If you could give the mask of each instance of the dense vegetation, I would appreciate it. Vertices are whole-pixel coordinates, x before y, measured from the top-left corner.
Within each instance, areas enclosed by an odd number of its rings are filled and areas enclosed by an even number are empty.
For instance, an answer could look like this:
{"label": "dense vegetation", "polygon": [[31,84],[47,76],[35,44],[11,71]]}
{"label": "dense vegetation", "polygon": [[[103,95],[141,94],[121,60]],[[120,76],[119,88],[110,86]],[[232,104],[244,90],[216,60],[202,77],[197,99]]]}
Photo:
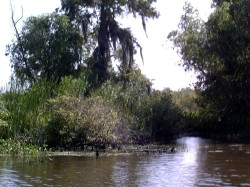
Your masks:
{"label": "dense vegetation", "polygon": [[235,136],[243,136],[249,139],[250,121],[250,105],[249,100],[250,86],[249,45],[250,41],[249,28],[249,12],[250,2],[247,0],[230,0],[228,1],[214,1],[215,9],[206,22],[200,19],[198,11],[193,9],[189,3],[186,3],[184,7],[185,12],[179,24],[179,30],[171,32],[168,37],[173,41],[174,45],[182,56],[182,65],[188,70],[194,70],[197,74],[197,79],[196,88],[198,95],[197,101],[200,108],[199,115],[201,121],[200,125],[204,132],[215,134]]}
{"label": "dense vegetation", "polygon": [[[114,145],[132,143],[144,144],[150,141],[167,141],[183,133],[198,133],[204,135],[228,135],[236,137],[249,137],[250,124],[249,85],[249,1],[245,0],[225,1],[214,1],[215,10],[206,22],[202,21],[190,4],[186,3],[184,7],[185,12],[179,25],[179,30],[171,32],[168,37],[172,41],[182,57],[182,64],[186,70],[194,70],[197,75],[197,82],[195,86],[195,91],[189,88],[173,91],[167,88],[161,91],[152,89],[152,82],[137,68],[133,57],[139,48],[142,56],[141,46],[128,28],[123,28],[115,19],[128,14],[141,17],[143,27],[146,33],[146,19],[151,18],[158,18],[158,12],[151,6],[156,0],[139,1],[125,0],[109,1],[92,1],[62,0],[62,8],[51,14],[28,18],[24,23],[21,31],[16,30],[16,39],[7,48],[13,70],[13,76],[7,90],[0,94],[0,144],[8,149],[10,145],[17,147],[26,144],[42,149],[52,148],[66,150],[77,150],[82,149],[88,145]],[[112,66],[113,60],[119,62],[117,70]],[[12,20],[15,28],[18,21]]]}
{"label": "dense vegetation", "polygon": [[[153,1],[82,1],[62,0],[62,8],[51,14],[28,18],[24,23],[21,31],[16,30],[16,39],[7,48],[13,69],[13,75],[8,89],[1,94],[1,133],[2,145],[10,142],[22,142],[40,147],[44,149],[51,148],[66,150],[75,150],[82,149],[88,145],[112,145],[132,143],[144,144],[151,140],[164,141],[175,136],[178,128],[174,128],[181,122],[181,113],[173,102],[171,93],[152,90],[152,82],[142,74],[134,62],[134,56],[138,48],[142,56],[141,47],[129,29],[123,27],[115,19],[128,14],[142,18],[142,26],[146,33],[146,19],[151,18],[158,18],[158,13],[152,6]],[[114,60],[120,63],[116,72],[112,66]],[[18,22],[13,19],[14,29]]]}

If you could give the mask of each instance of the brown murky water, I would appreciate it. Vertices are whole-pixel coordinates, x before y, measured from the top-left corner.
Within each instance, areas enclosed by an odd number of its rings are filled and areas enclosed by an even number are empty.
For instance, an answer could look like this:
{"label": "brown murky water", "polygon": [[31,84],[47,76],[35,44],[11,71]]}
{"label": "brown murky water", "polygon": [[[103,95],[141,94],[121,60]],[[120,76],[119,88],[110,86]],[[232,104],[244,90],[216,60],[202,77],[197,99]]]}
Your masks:
{"label": "brown murky water", "polygon": [[80,157],[58,156],[53,158],[53,161],[41,163],[40,164],[34,163],[29,164],[7,159],[0,159],[0,186],[12,187],[27,186],[63,186],[81,187],[88,186],[92,187],[111,186],[118,187],[129,186],[134,187],[138,186],[147,187],[161,187],[165,186],[176,187],[223,186],[250,186],[250,145],[246,144],[226,144],[216,143],[199,138],[191,137],[177,139],[177,150],[173,153],[167,153],[144,155],[126,155],[101,157],[97,159],[90,157]]}

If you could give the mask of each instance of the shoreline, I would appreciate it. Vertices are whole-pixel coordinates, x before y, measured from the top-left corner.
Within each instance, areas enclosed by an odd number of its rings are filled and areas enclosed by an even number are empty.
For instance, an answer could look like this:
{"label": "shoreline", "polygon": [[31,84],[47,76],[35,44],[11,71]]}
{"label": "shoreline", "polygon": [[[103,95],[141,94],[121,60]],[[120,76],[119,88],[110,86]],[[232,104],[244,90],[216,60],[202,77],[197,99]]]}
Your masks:
{"label": "shoreline", "polygon": [[[117,149],[108,148],[106,149],[100,150],[98,151],[99,153],[98,157],[108,156],[112,156],[137,154],[137,155],[144,154],[153,154],[170,153],[174,152],[177,150],[184,149],[180,147],[182,146],[170,145],[164,145],[151,144],[147,145],[142,145],[144,146],[139,145],[125,146],[119,150]],[[47,151],[46,156],[80,156],[78,157],[83,156],[95,157],[96,155],[96,150],[82,150],[78,151],[56,151],[48,152]]]}

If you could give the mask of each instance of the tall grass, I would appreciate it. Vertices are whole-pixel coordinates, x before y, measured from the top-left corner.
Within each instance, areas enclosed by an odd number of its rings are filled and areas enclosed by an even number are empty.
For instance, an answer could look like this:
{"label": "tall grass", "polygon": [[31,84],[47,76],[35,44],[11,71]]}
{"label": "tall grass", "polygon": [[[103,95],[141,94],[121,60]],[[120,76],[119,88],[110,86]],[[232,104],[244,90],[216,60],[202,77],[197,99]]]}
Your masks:
{"label": "tall grass", "polygon": [[74,78],[70,76],[62,78],[58,85],[58,81],[40,81],[34,84],[31,84],[27,86],[23,86],[16,81],[12,81],[9,86],[9,89],[2,94],[2,99],[4,100],[5,104],[6,111],[8,111],[10,115],[9,119],[7,120],[8,126],[7,138],[11,138],[30,143],[38,145],[42,145],[45,140],[44,132],[46,127],[48,125],[49,115],[46,111],[45,113],[47,101],[51,98],[60,95],[71,95],[75,97],[80,97],[84,95],[86,89],[87,81],[86,75],[82,74],[79,79]]}
{"label": "tall grass", "polygon": [[168,93],[154,92],[150,92],[149,88],[150,84],[149,80],[139,73],[130,78],[130,82],[125,83],[120,81],[120,83],[109,81],[105,83],[101,86],[88,92],[88,97],[86,97],[86,90],[88,87],[88,74],[86,73],[77,78],[71,77],[65,77],[58,81],[42,81],[26,86],[21,85],[17,82],[11,82],[9,89],[2,94],[2,99],[4,102],[4,106],[9,116],[6,120],[5,137],[0,138],[5,139],[2,143],[2,147],[8,147],[10,139],[16,149],[20,145],[34,145],[38,147],[43,147],[47,144],[53,147],[63,147],[70,149],[78,143],[80,147],[82,143],[105,142],[140,142],[145,141],[152,137],[159,136],[159,140],[175,131],[179,122],[179,113],[173,104],[172,99]]}
{"label": "tall grass", "polygon": [[88,77],[87,79],[88,74],[86,73],[82,73],[78,79],[77,77],[77,79],[71,76],[63,77],[57,89],[57,95],[68,95],[73,96],[77,98],[82,97],[84,97],[86,90],[88,82],[87,81]]}
{"label": "tall grass", "polygon": [[39,83],[33,84],[26,88],[22,87],[18,83],[13,81],[11,84],[10,89],[3,94],[3,100],[4,98],[6,108],[9,112],[11,116],[8,122],[9,130],[8,135],[9,133],[9,138],[20,139],[32,143],[41,143],[42,140],[43,124],[41,119],[42,111],[47,99],[50,98],[53,93],[53,90],[56,89],[56,83],[52,82],[40,81]]}

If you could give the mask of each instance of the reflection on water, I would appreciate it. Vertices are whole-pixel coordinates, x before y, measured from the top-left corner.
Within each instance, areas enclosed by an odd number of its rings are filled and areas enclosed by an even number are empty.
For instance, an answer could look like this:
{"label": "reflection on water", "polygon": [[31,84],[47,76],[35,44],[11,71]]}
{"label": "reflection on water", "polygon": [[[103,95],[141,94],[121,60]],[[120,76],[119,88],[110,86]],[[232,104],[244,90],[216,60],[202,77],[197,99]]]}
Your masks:
{"label": "reflection on water", "polygon": [[221,144],[199,138],[191,137],[187,137],[176,140],[176,152],[172,153],[168,153],[144,155],[129,155],[101,157],[97,160],[91,157],[69,157],[58,156],[53,158],[53,161],[38,164],[34,163],[29,164],[11,160],[4,158],[0,158],[0,186],[12,187],[27,186],[96,186],[156,186],[181,186],[237,186],[250,186],[250,171],[249,167],[250,161],[250,146],[243,144]]}

